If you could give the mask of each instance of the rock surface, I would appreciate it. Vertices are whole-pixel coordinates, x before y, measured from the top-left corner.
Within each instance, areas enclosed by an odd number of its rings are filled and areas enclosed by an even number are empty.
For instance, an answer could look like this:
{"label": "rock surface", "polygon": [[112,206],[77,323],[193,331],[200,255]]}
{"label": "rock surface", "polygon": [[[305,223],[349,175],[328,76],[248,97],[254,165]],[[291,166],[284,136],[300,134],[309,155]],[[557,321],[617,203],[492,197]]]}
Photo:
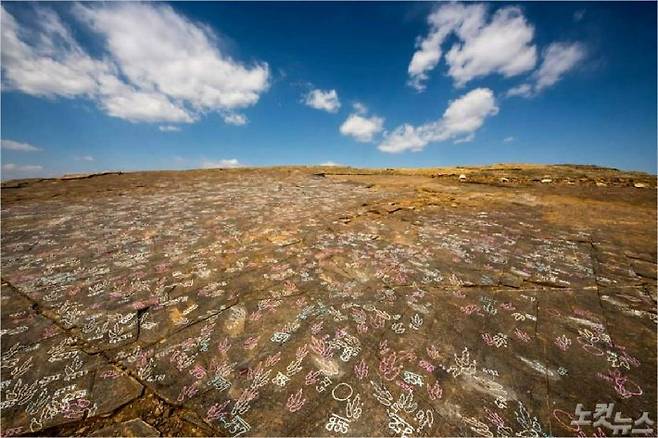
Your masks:
{"label": "rock surface", "polygon": [[92,433],[91,436],[98,437],[159,437],[160,433],[157,429],[142,420],[138,418],[132,420],[112,425]]}
{"label": "rock surface", "polygon": [[[2,382],[1,393],[2,435],[151,436],[414,436],[557,436],[614,432],[604,424],[572,425],[577,405],[594,412],[597,403],[614,403],[614,411],[635,421],[645,412],[656,422],[656,177],[583,166],[497,166],[486,168],[383,170],[288,168],[104,174],[81,179],[12,181],[2,186]],[[635,190],[638,182],[655,190]],[[553,183],[540,184],[547,173]]]}

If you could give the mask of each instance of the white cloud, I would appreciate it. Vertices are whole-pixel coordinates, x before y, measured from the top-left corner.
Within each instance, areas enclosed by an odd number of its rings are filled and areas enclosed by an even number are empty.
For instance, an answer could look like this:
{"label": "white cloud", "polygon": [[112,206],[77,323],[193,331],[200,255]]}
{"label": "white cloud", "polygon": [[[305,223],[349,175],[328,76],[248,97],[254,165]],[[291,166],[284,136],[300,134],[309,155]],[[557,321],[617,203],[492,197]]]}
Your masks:
{"label": "white cloud", "polygon": [[235,159],[208,160],[204,160],[200,163],[202,168],[236,168],[243,167],[243,164],[238,161],[239,160]]}
{"label": "white cloud", "polygon": [[354,113],[346,119],[339,129],[341,134],[353,137],[356,141],[365,143],[373,141],[374,136],[383,130],[384,119],[376,116],[368,117]]}
{"label": "white cloud", "polygon": [[344,166],[342,164],[331,161],[328,161],[323,163],[319,165],[321,166],[332,167],[340,166]]}
{"label": "white cloud", "polygon": [[543,52],[543,62],[535,74],[536,80],[536,90],[540,91],[554,84],[561,79],[564,74],[575,67],[585,56],[585,50],[581,44],[577,43],[553,43]]}
{"label": "white cloud", "polygon": [[496,72],[506,77],[511,77],[525,72],[534,68],[537,56],[535,47],[532,43],[534,32],[533,27],[528,24],[520,9],[515,7],[507,7],[497,10],[489,24],[481,28],[477,34],[466,38],[463,45],[453,45],[446,55],[446,60],[450,66],[448,74],[454,78],[457,85],[462,86],[472,79]]}
{"label": "white cloud", "polygon": [[450,103],[439,123],[441,128],[437,133],[440,140],[447,139],[463,134],[469,134],[475,131],[481,127],[486,117],[497,114],[498,110],[492,90],[485,88],[477,88]]}
{"label": "white cloud", "polygon": [[472,133],[464,137],[456,139],[453,143],[455,144],[468,143],[473,141],[475,137],[475,135],[476,134]]}
{"label": "white cloud", "polygon": [[91,162],[95,161],[94,157],[90,155],[85,155],[83,156],[77,156],[73,158],[78,161],[82,161]]}
{"label": "white cloud", "polygon": [[363,114],[367,113],[368,109],[367,106],[362,103],[357,101],[353,103],[353,110],[358,114]]}
{"label": "white cloud", "polygon": [[498,73],[506,77],[512,77],[531,70],[536,64],[536,48],[533,43],[534,29],[527,21],[518,7],[511,6],[499,8],[489,20],[486,6],[482,4],[466,4],[450,3],[439,6],[427,19],[431,29],[426,37],[418,40],[417,48],[408,67],[409,84],[421,92],[424,88],[428,75],[438,64],[442,55],[441,46],[450,34],[454,34],[458,40],[450,48],[445,56],[449,68],[448,73],[454,80],[456,86],[463,86],[472,79],[494,73]]}
{"label": "white cloud", "polygon": [[555,84],[569,71],[576,67],[579,63],[585,59],[586,51],[582,44],[578,43],[551,43],[543,52],[543,59],[541,64],[537,70],[532,74],[532,83],[524,83],[512,88],[506,93],[508,97],[517,96],[528,98],[533,97],[543,90]]}
{"label": "white cloud", "polygon": [[304,99],[304,103],[308,106],[320,110],[322,110],[333,113],[337,112],[341,105],[337,94],[336,90],[325,90],[315,89],[307,93]]}
{"label": "white cloud", "polygon": [[509,97],[519,96],[524,97],[531,97],[533,94],[533,86],[527,83],[524,83],[517,86],[511,88],[507,91],[506,96]]}
{"label": "white cloud", "polygon": [[8,173],[15,173],[19,174],[30,173],[34,173],[43,170],[43,166],[39,165],[18,165],[14,163],[7,163],[2,165],[2,170]]}
{"label": "white cloud", "polygon": [[268,87],[269,71],[267,64],[261,63],[248,67],[221,53],[216,44],[217,37],[207,27],[193,22],[175,12],[171,6],[139,3],[113,3],[101,6],[77,6],[79,16],[105,37],[108,51],[132,84],[144,89],[155,89],[171,98],[184,101],[196,110],[225,110],[250,106],[257,102],[261,93]]}
{"label": "white cloud", "polygon": [[486,88],[477,88],[451,102],[441,118],[437,121],[424,124],[417,127],[409,124],[405,124],[386,134],[384,139],[378,147],[382,151],[390,153],[399,153],[405,151],[421,151],[429,143],[451,140],[457,143],[472,141],[476,132],[483,124],[487,117],[495,115],[498,111],[493,92]]}
{"label": "white cloud", "polygon": [[101,79],[99,88],[100,98],[99,104],[108,115],[134,122],[166,122],[189,123],[195,121],[195,117],[182,106],[172,102],[166,95],[156,92],[138,90],[121,82],[115,76],[106,76]]}
{"label": "white cloud", "polygon": [[89,5],[77,4],[73,7],[76,17],[101,37],[106,52],[97,60],[84,51],[55,12],[40,6],[35,7],[39,18],[29,25],[19,24],[2,6],[2,52],[3,86],[37,96],[85,97],[95,100],[108,115],[136,122],[193,122],[207,112],[228,112],[256,104],[260,96],[269,86],[269,68],[266,63],[242,64],[219,50],[218,38],[207,26],[193,22],[175,11],[171,6],[153,3],[106,3]]}
{"label": "white cloud", "polygon": [[398,153],[409,150],[414,152],[421,151],[430,141],[427,135],[422,135],[417,128],[409,124],[405,124],[398,127],[391,133],[385,136],[384,140],[379,144],[378,149],[384,152],[393,153]]}
{"label": "white cloud", "polygon": [[484,15],[485,11],[484,5],[466,5],[454,3],[441,5],[430,14],[427,19],[431,29],[425,38],[417,38],[417,50],[413,55],[408,68],[408,72],[410,76],[409,84],[421,92],[425,87],[424,83],[428,78],[428,73],[438,65],[442,55],[441,46],[448,35],[464,24],[466,29],[472,27],[470,23],[482,21],[480,15]]}
{"label": "white cloud", "polygon": [[24,24],[19,25],[11,14],[6,11],[4,6],[0,6],[2,30],[1,34],[2,50],[3,87],[14,89],[31,95],[47,97],[61,96],[70,97],[93,94],[98,87],[97,78],[111,69],[107,62],[94,60],[86,54],[73,38],[70,32],[55,13],[46,9],[37,9],[34,28],[28,29]]}
{"label": "white cloud", "polygon": [[514,136],[509,136],[503,139],[504,144],[505,143],[510,143],[516,140]]}
{"label": "white cloud", "polygon": [[181,131],[181,128],[177,126],[173,125],[162,125],[158,127],[159,130],[163,132],[177,132]]}
{"label": "white cloud", "polygon": [[0,143],[2,149],[9,150],[27,152],[39,151],[42,149],[31,144],[14,141],[12,140],[2,139]]}
{"label": "white cloud", "polygon": [[237,126],[242,126],[246,124],[248,120],[247,119],[245,115],[234,113],[228,113],[222,116],[225,123]]}

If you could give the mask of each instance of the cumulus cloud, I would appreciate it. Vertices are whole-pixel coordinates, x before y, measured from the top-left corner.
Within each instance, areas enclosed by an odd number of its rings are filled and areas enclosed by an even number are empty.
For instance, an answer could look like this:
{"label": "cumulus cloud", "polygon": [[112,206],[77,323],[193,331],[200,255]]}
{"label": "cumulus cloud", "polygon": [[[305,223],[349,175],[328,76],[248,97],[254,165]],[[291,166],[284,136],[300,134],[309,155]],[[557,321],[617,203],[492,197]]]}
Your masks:
{"label": "cumulus cloud", "polygon": [[98,86],[97,77],[109,73],[110,67],[106,62],[95,60],[88,56],[73,38],[69,30],[54,12],[38,7],[33,28],[27,30],[24,24],[20,26],[13,16],[6,11],[4,7],[0,5],[2,30],[1,34],[2,52],[3,87],[20,91],[32,95],[46,97],[62,96],[69,97],[94,94]]}
{"label": "cumulus cloud", "polygon": [[417,49],[413,55],[407,70],[410,76],[410,84],[419,91],[425,88],[424,82],[428,79],[428,73],[438,65],[442,55],[441,47],[445,39],[452,33],[461,28],[460,35],[472,34],[482,23],[486,14],[486,7],[481,4],[464,5],[464,4],[451,3],[441,5],[428,16],[427,21],[430,27],[429,32],[425,38],[418,38],[416,43]]}
{"label": "cumulus cloud", "polygon": [[383,141],[379,144],[378,149],[384,152],[393,153],[398,153],[406,151],[411,151],[415,152],[420,151],[430,142],[429,136],[421,134],[422,126],[418,128],[406,123],[405,124],[396,128],[393,132],[386,135]]}
{"label": "cumulus cloud", "polygon": [[211,110],[241,108],[255,104],[268,85],[269,71],[267,64],[262,63],[249,67],[241,64],[221,53],[216,44],[216,36],[206,27],[195,23],[175,12],[170,6],[139,3],[114,3],[102,7],[77,5],[78,15],[105,38],[107,49],[122,71],[136,86],[145,89],[156,89],[173,99],[184,100],[195,110]]}
{"label": "cumulus cloud", "polygon": [[543,90],[554,85],[569,71],[573,69],[586,58],[586,51],[584,47],[581,43],[572,43],[556,42],[551,44],[543,51],[541,64],[531,77],[531,82],[523,83],[508,90],[507,96],[517,96],[529,98],[534,96]]}
{"label": "cumulus cloud", "polygon": [[231,113],[223,115],[223,119],[225,123],[237,126],[241,126],[246,124],[247,123],[247,119],[245,115],[234,113]]}
{"label": "cumulus cloud", "polygon": [[237,159],[233,158],[233,159],[209,160],[204,160],[200,163],[202,168],[235,168],[244,167],[242,163],[240,163]]}
{"label": "cumulus cloud", "polygon": [[[342,135],[350,136],[359,142],[367,143],[372,141],[375,136],[383,130],[384,119],[376,116],[367,117],[363,111],[361,114],[357,113],[350,114],[340,127],[339,130]],[[365,110],[365,107],[361,106],[358,110]]]}
{"label": "cumulus cloud", "polygon": [[452,77],[456,86],[461,87],[473,79],[493,73],[497,73],[507,77],[515,76],[533,69],[536,63],[537,51],[533,43],[534,29],[526,20],[520,8],[512,6],[503,7],[499,9],[490,17],[486,6],[482,4],[467,4],[452,3],[441,5],[428,16],[429,32],[424,38],[419,38],[416,45],[417,49],[408,65],[409,84],[420,91],[424,90],[429,73],[438,65],[442,55],[442,45],[452,33],[457,40],[446,53],[445,58],[449,68],[448,75]]}
{"label": "cumulus cloud", "polygon": [[514,141],[515,141],[515,137],[513,136],[509,136],[503,139],[504,144],[505,143],[510,143]]}
{"label": "cumulus cloud", "polygon": [[2,149],[9,150],[25,152],[30,152],[39,151],[42,149],[27,143],[24,143],[6,139],[1,139],[0,144]]}
{"label": "cumulus cloud", "polygon": [[326,161],[328,162],[321,163],[320,166],[332,167],[343,166],[342,164],[331,161]]}
{"label": "cumulus cloud", "polygon": [[398,153],[406,151],[421,151],[430,143],[452,140],[456,143],[472,141],[476,132],[483,124],[487,117],[497,114],[499,109],[496,105],[494,94],[489,88],[477,88],[451,102],[439,120],[418,126],[414,126],[410,124],[403,124],[391,132],[386,134],[384,140],[377,146],[381,151],[391,153]]}
{"label": "cumulus cloud", "polygon": [[161,125],[157,128],[161,131],[164,132],[176,132],[181,131],[181,128],[177,126],[173,125]]}
{"label": "cumulus cloud", "polygon": [[335,89],[327,90],[313,89],[305,95],[304,102],[306,105],[315,109],[322,110],[333,113],[337,112],[341,105],[337,93]]}
{"label": "cumulus cloud", "polygon": [[190,123],[196,120],[195,116],[181,105],[173,102],[164,94],[152,91],[143,91],[122,82],[117,77],[105,75],[99,80],[99,105],[108,115],[134,122],[165,122]]}
{"label": "cumulus cloud", "polygon": [[95,158],[93,156],[89,155],[85,155],[81,156],[78,156],[74,157],[76,161],[82,161],[91,162],[95,161]]}
{"label": "cumulus cloud", "polygon": [[135,122],[193,122],[207,112],[225,113],[256,104],[260,96],[269,86],[270,74],[268,64],[261,62],[250,65],[237,61],[220,50],[217,37],[207,26],[193,22],[175,11],[171,6],[153,3],[76,4],[73,9],[78,20],[87,25],[101,40],[104,53],[97,59],[91,56],[77,43],[71,32],[54,11],[35,5],[37,17],[32,23],[18,23],[13,16],[2,7],[2,54],[3,86],[36,96],[57,97],[85,97],[94,100],[108,115]]}

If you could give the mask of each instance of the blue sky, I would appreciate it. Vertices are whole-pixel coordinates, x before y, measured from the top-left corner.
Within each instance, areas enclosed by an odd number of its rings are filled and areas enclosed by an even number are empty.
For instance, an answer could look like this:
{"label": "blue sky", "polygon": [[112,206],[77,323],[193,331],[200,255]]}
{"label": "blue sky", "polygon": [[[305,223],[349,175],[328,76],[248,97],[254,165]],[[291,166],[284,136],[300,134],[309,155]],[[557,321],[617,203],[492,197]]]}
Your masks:
{"label": "blue sky", "polygon": [[376,3],[2,3],[2,177],[11,178],[116,169],[124,170],[337,163],[365,167],[420,167],[510,162],[587,163],[656,173],[656,3]]}

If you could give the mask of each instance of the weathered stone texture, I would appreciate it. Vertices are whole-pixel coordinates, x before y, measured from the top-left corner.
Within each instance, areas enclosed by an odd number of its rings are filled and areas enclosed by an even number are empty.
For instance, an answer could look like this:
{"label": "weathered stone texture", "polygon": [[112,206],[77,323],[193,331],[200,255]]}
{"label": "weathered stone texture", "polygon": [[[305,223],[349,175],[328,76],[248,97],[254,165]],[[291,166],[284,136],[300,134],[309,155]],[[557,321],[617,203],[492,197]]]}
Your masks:
{"label": "weathered stone texture", "polygon": [[591,412],[598,403],[615,403],[615,411],[635,420],[646,411],[656,421],[656,213],[654,189],[558,183],[577,179],[549,168],[554,184],[542,184],[520,171],[469,173],[466,181],[434,175],[343,171],[341,175],[316,174],[314,170],[284,169],[102,175],[80,180],[27,182],[2,189],[2,434],[125,436],[192,435],[354,436],[565,435],[612,433],[605,425],[572,426],[576,404]]}

